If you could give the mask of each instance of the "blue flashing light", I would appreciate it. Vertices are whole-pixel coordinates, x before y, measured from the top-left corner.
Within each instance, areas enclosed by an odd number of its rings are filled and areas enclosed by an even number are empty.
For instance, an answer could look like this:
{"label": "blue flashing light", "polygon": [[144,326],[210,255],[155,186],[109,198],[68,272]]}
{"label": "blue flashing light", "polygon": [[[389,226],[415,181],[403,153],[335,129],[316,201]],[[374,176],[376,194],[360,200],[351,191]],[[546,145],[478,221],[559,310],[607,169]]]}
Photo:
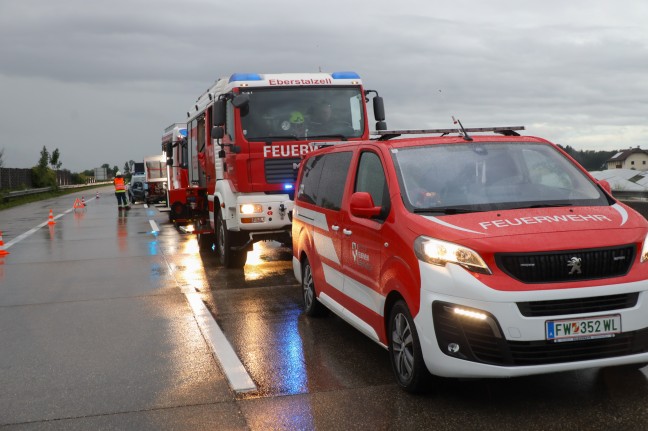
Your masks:
{"label": "blue flashing light", "polygon": [[180,129],[179,132],[180,135],[184,137],[187,137],[187,129]]}
{"label": "blue flashing light", "polygon": [[284,184],[283,188],[285,189],[283,190],[291,190],[295,187],[294,186],[293,184]]}
{"label": "blue flashing light", "polygon": [[355,72],[348,71],[344,72],[335,72],[331,74],[332,78],[335,79],[360,79],[360,76]]}
{"label": "blue flashing light", "polygon": [[229,82],[242,81],[262,81],[263,79],[259,74],[249,73],[235,73],[230,76]]}

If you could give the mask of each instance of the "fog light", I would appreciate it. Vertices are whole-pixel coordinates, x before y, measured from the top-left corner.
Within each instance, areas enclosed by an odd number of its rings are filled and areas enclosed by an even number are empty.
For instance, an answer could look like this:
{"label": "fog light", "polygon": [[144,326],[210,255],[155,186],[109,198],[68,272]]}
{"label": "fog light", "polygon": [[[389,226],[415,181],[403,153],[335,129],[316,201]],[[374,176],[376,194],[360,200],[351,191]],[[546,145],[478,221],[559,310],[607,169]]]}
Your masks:
{"label": "fog light", "polygon": [[460,348],[460,346],[456,343],[449,343],[447,347],[448,351],[449,352],[454,354],[459,352]]}
{"label": "fog light", "polygon": [[486,314],[473,311],[460,308],[454,308],[453,310],[455,314],[465,317],[473,318],[479,320],[484,320],[488,319]]}

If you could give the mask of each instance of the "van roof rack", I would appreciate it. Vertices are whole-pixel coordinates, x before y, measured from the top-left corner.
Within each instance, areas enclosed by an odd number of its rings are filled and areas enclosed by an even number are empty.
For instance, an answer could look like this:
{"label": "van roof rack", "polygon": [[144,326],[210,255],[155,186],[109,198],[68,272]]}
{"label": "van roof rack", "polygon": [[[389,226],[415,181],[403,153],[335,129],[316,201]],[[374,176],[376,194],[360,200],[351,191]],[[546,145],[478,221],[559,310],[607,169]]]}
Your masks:
{"label": "van roof rack", "polygon": [[407,130],[394,130],[374,131],[370,134],[378,136],[375,140],[384,141],[403,135],[410,134],[419,134],[423,135],[428,134],[440,134],[443,136],[453,133],[457,133],[461,135],[465,134],[467,132],[492,132],[508,136],[521,136],[516,131],[521,130],[525,130],[525,126],[507,126],[503,127],[472,128],[446,129],[429,129]]}

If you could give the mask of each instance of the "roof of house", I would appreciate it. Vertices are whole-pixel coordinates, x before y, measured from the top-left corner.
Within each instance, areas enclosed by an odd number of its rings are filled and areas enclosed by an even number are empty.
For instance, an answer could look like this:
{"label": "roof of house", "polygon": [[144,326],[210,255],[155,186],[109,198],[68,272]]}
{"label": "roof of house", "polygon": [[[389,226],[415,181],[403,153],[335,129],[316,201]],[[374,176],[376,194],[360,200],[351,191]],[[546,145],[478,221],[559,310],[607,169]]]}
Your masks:
{"label": "roof of house", "polygon": [[632,148],[625,150],[620,151],[613,156],[609,159],[606,161],[609,162],[623,161],[625,160],[633,154],[639,153],[644,154],[648,156],[648,151],[638,147],[636,148]]}

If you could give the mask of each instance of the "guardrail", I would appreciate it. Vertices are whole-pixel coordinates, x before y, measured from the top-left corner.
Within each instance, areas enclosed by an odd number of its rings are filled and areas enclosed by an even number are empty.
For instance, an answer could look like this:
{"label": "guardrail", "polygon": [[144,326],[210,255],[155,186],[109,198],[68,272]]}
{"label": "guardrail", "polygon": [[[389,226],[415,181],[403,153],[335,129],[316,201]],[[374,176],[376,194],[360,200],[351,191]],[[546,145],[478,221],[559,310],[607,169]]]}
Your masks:
{"label": "guardrail", "polygon": [[52,190],[52,187],[43,187],[45,188],[40,188],[21,190],[8,192],[3,198],[3,202],[7,202],[11,199],[16,197],[34,194],[42,193],[47,192]]}

